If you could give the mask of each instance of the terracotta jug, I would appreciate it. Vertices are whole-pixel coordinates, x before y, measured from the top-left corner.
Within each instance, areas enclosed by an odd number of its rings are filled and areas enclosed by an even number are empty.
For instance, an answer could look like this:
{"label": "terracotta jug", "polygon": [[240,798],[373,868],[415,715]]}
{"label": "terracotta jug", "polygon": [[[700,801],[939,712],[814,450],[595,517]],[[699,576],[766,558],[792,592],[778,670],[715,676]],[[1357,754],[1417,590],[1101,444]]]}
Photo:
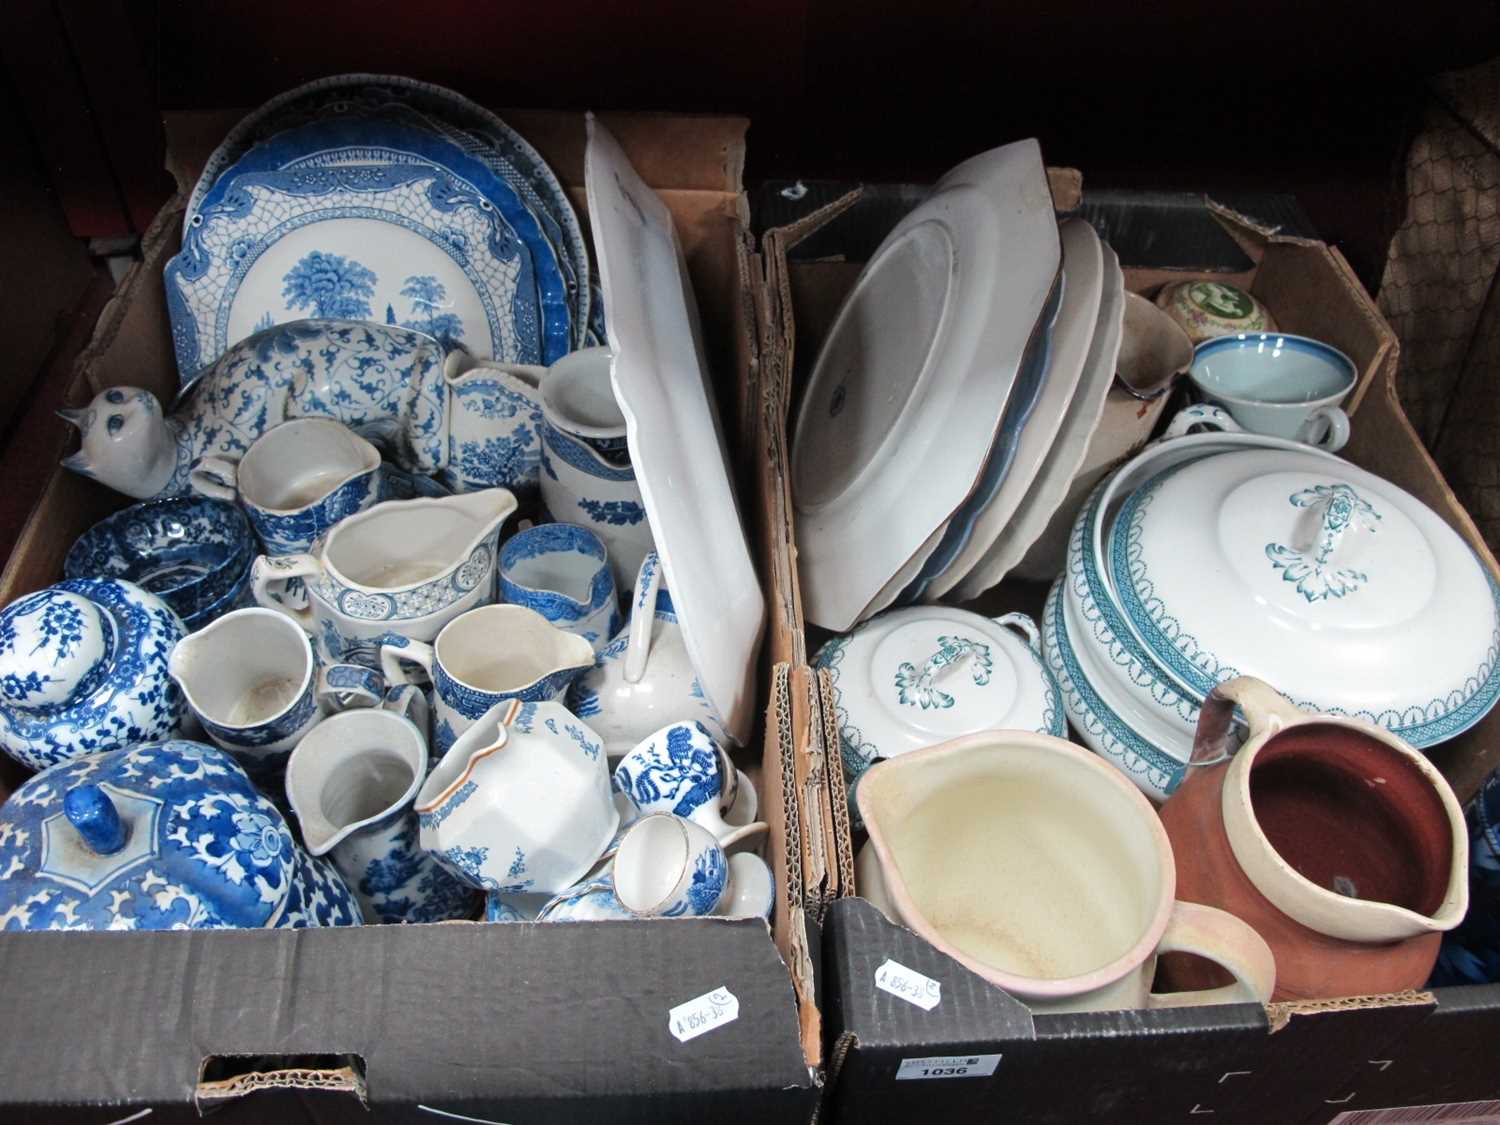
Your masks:
{"label": "terracotta jug", "polygon": [[[1459,924],[1467,908],[1468,840],[1460,807],[1447,783],[1428,760],[1398,737],[1371,724],[1338,716],[1305,714],[1260,680],[1242,676],[1215,687],[1201,710],[1188,775],[1160,812],[1178,861],[1178,898],[1224,909],[1245,921],[1269,943],[1276,960],[1275,1000],[1313,999],[1385,993],[1424,986],[1439,950],[1441,933]],[[1176,957],[1164,959],[1162,974],[1169,987],[1198,989],[1217,982],[1214,967]],[[1249,725],[1249,737],[1236,752],[1229,727],[1237,704]]]}

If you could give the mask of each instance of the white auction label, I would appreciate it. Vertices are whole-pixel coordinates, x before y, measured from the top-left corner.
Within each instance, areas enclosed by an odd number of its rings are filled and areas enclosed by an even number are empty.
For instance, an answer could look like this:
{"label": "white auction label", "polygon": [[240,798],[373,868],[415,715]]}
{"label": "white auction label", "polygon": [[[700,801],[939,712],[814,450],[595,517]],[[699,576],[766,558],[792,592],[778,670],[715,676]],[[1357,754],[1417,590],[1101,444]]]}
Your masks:
{"label": "white auction label", "polygon": [[943,1056],[902,1059],[895,1076],[897,1080],[908,1080],[985,1077],[993,1075],[1002,1056],[997,1053],[965,1056]]}
{"label": "white auction label", "polygon": [[940,982],[887,958],[875,973],[875,984],[879,988],[929,1012],[941,1002],[941,986]]}
{"label": "white auction label", "polygon": [[669,1032],[681,1042],[686,1042],[737,1019],[739,1012],[739,1000],[725,987],[721,987],[674,1007],[669,1012]]}

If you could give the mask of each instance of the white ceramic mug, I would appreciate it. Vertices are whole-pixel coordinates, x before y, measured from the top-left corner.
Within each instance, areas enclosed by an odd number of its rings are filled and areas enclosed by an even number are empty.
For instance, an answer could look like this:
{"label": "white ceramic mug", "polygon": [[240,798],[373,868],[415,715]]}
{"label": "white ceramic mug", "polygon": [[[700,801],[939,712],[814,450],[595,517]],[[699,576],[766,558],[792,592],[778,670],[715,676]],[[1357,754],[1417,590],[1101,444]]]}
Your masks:
{"label": "white ceramic mug", "polygon": [[[1115,768],[1074,744],[1042,734],[993,731],[963,737],[878,764],[865,775],[858,792],[859,807],[871,837],[856,866],[860,894],[962,964],[1040,1012],[1104,1010],[1269,1001],[1276,981],[1272,951],[1255,931],[1225,911],[1175,900],[1176,866],[1165,830],[1148,800]],[[1208,958],[1231,972],[1235,984],[1199,992],[1160,994],[1150,992],[1158,953],[1185,952]]]}
{"label": "white ceramic mug", "polygon": [[1339,406],[1357,382],[1357,370],[1351,358],[1329,345],[1313,339],[1281,333],[1256,333],[1219,337],[1197,345],[1189,374],[1197,390],[1209,401],[1222,405],[1246,431],[1301,442],[1334,452],[1344,447],[1350,435],[1349,418]]}
{"label": "white ceramic mug", "polygon": [[318,417],[292,419],[270,428],[252,443],[238,463],[222,457],[204,457],[193,468],[190,479],[194,489],[211,497],[230,501],[239,500],[269,555],[304,553],[318,537],[342,519],[371,507],[379,498],[381,456],[375,446],[336,420]]}
{"label": "white ceramic mug", "polygon": [[211,740],[250,766],[260,769],[275,767],[326,714],[345,707],[379,704],[384,690],[378,674],[364,667],[341,664],[320,666],[306,633],[285,617],[269,609],[250,608],[233,611],[179,642],[170,654],[169,669]]}

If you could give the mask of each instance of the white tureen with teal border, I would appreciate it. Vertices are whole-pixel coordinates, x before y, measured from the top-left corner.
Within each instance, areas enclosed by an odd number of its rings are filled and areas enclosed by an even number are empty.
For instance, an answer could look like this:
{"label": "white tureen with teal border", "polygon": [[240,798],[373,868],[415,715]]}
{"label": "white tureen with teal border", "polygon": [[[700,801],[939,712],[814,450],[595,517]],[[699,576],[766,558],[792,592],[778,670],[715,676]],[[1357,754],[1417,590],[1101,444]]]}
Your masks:
{"label": "white tureen with teal border", "polygon": [[1036,625],[1025,614],[1013,613],[993,619],[951,606],[910,607],[882,614],[847,635],[832,638],[818,651],[813,664],[830,672],[845,771],[852,784],[875,762],[981,730],[1016,729],[1065,736],[1066,722],[1055,681],[1042,661]]}
{"label": "white tureen with teal border", "polygon": [[1103,533],[1112,598],[1133,639],[1147,651],[1176,687],[1199,702],[1216,683],[1244,674],[1265,678],[1306,709],[1355,716],[1391,729],[1418,747],[1438,744],[1471,727],[1494,705],[1499,694],[1500,612],[1495,585],[1467,544],[1431,509],[1393,484],[1338,459],[1277,447],[1219,453],[1168,467],[1132,491]]}

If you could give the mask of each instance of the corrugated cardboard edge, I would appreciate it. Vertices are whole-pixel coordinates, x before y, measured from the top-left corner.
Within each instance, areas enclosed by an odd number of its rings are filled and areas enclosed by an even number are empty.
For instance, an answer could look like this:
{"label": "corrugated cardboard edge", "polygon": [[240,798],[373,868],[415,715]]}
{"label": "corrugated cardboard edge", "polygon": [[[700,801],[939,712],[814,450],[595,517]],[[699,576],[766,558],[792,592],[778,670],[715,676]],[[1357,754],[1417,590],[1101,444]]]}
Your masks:
{"label": "corrugated cardboard edge", "polygon": [[228,1079],[199,1082],[194,1096],[199,1113],[205,1113],[259,1090],[274,1089],[314,1090],[351,1094],[369,1109],[368,1092],[364,1077],[351,1065],[332,1069],[290,1069],[242,1074]]}
{"label": "corrugated cardboard edge", "polygon": [[833,680],[828,670],[820,669],[818,674],[820,706],[823,719],[825,745],[831,749],[827,756],[828,789],[834,824],[834,836],[838,881],[836,889],[838,898],[855,894],[854,859],[849,808],[849,794],[840,745],[841,734],[838,725],[837,712],[833,697]]}
{"label": "corrugated cardboard edge", "polygon": [[[771,669],[762,770],[774,865],[787,873],[773,912],[772,937],[787,967],[796,1000],[804,1058],[812,1071],[820,1070],[822,1060],[822,1021],[816,1000],[815,961],[808,944],[806,917],[803,830],[796,764],[791,666],[780,662]],[[774,793],[780,800],[770,800]]]}
{"label": "corrugated cardboard edge", "polygon": [[1321,1000],[1283,1001],[1270,1003],[1266,1007],[1270,1030],[1272,1034],[1285,1028],[1294,1017],[1315,1016],[1332,1012],[1344,1012],[1378,1008],[1423,1006],[1429,1008],[1437,1002],[1431,991],[1406,990],[1398,993],[1370,995]]}

